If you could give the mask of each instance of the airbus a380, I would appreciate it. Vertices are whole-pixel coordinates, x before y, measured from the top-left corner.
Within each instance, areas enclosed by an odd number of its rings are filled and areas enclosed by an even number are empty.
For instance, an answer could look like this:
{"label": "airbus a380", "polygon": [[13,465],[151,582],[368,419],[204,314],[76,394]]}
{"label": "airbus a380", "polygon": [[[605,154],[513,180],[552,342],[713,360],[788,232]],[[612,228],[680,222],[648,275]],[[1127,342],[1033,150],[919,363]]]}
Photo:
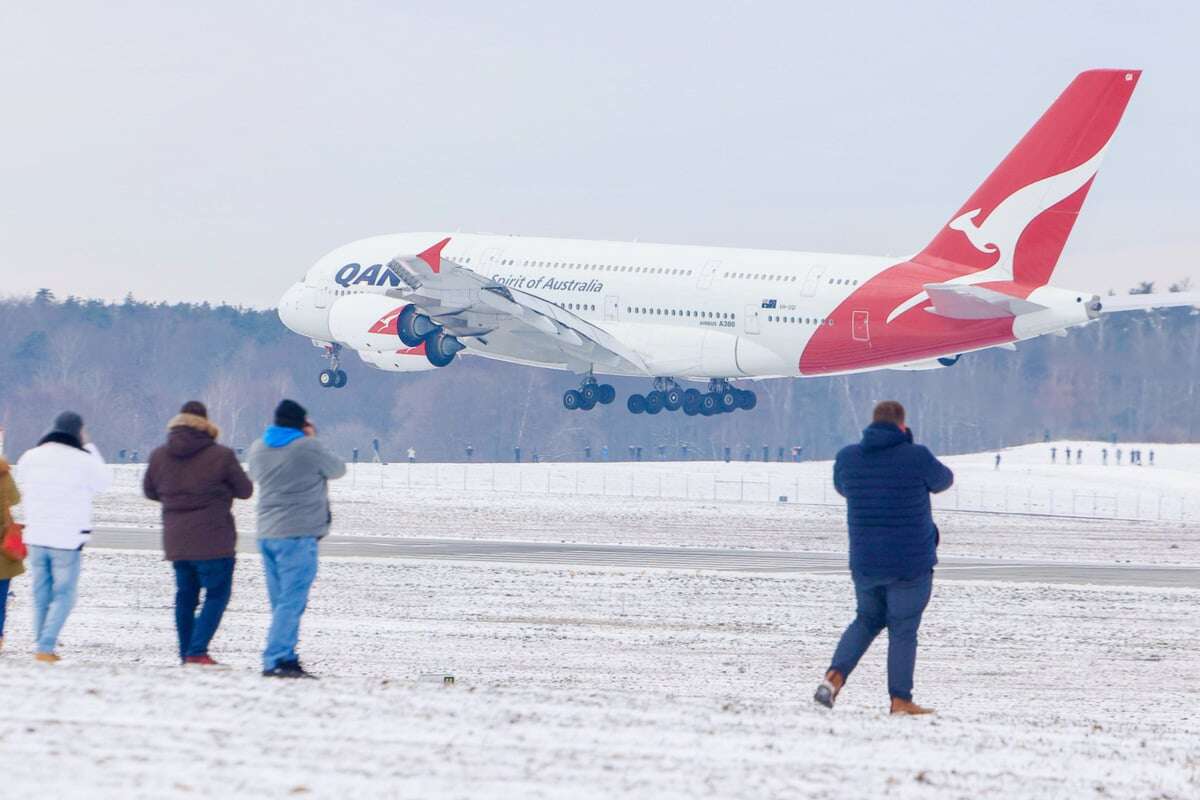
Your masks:
{"label": "airbus a380", "polygon": [[[644,376],[650,391],[627,398],[629,412],[655,414],[664,410],[707,415],[755,407],[756,395],[731,381],[833,375],[883,369],[923,370],[950,367],[964,354],[996,347],[1014,349],[1019,341],[1088,324],[1107,312],[1200,303],[1200,293],[1107,297],[1049,284],[1062,250],[1141,73],[1133,70],[1093,70],[1079,74],[1009,154],[919,253],[904,259],[797,252],[450,233],[414,233],[379,236],[344,245],[320,259],[281,299],[278,313],[286,326],[324,348],[332,364],[319,375],[322,386],[342,387],[348,380],[338,361],[346,347],[374,367],[401,372],[447,367],[460,352],[520,364],[572,371],[581,381],[562,396],[565,408],[586,410],[614,401],[615,390],[597,376]],[[705,390],[681,387],[679,381],[705,381]]]}

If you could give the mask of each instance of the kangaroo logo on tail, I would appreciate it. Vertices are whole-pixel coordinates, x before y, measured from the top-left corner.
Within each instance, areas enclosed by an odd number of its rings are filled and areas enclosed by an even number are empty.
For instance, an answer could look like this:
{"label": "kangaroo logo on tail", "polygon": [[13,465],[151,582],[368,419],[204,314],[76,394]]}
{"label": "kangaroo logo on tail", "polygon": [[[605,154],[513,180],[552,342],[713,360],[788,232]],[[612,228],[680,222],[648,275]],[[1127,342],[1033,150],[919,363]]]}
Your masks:
{"label": "kangaroo logo on tail", "polygon": [[[944,281],[945,283],[971,285],[1013,279],[1013,259],[1018,241],[1030,223],[1044,211],[1075,193],[1096,175],[1107,146],[1107,142],[1088,160],[1065,172],[1044,178],[1018,190],[1000,202],[981,224],[974,222],[982,210],[977,208],[958,215],[946,226],[964,234],[973,246],[982,253],[998,253],[999,257],[992,267]],[[925,291],[921,291],[898,305],[887,317],[887,323],[929,298]]]}

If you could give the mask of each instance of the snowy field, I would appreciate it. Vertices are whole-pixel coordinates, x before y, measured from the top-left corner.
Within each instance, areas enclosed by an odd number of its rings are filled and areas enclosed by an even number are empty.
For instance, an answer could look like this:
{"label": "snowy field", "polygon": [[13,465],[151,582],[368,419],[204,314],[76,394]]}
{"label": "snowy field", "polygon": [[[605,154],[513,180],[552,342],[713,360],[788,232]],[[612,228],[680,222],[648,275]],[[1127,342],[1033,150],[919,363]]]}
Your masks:
{"label": "snowy field", "polygon": [[[30,660],[28,577],[15,580],[0,678],[7,691],[0,728],[9,794],[73,797],[347,797],[948,798],[1099,797],[1189,799],[1200,797],[1200,590],[939,581],[923,630],[915,699],[939,709],[932,719],[892,719],[885,713],[884,636],[856,672],[833,713],[814,706],[809,697],[853,608],[846,577],[324,558],[302,637],[301,655],[322,681],[284,684],[260,678],[258,659],[268,620],[258,559],[241,558],[233,603],[211,652],[233,668],[215,672],[175,666],[170,568],[154,553],[93,550],[86,557],[79,605],[64,634],[63,663],[47,668]],[[360,466],[356,475],[334,484],[334,534],[726,547],[845,552],[844,510],[834,505],[587,494],[587,481],[657,483],[659,476],[684,474],[688,481],[825,480],[830,464],[693,464],[496,465],[496,476],[525,488],[489,484],[490,465]],[[940,510],[943,554],[1109,563],[1200,565],[1200,524]],[[1060,491],[1194,493],[1200,474],[1200,446],[1156,446],[1156,468],[1051,465],[1038,446],[1008,451],[998,472],[991,454],[950,457],[961,487],[1055,487]],[[98,503],[97,526],[157,526],[158,507],[139,498],[140,467],[118,467],[118,486]],[[553,476],[588,472],[581,490],[556,491]],[[252,503],[237,505],[242,532],[253,530]],[[452,688],[435,678],[454,674]]]}
{"label": "snowy field", "polygon": [[[55,797],[266,797],[877,798],[1047,797],[1194,798],[1200,796],[1200,591],[1083,588],[939,582],[923,629],[916,697],[940,711],[930,719],[892,719],[885,714],[884,643],[869,653],[832,713],[814,706],[809,698],[852,603],[845,578],[457,565],[380,560],[326,559],[305,622],[301,653],[321,682],[273,683],[256,675],[265,626],[265,592],[256,558],[241,560],[232,607],[212,651],[234,669],[216,672],[174,666],[169,568],[153,554],[93,551],[86,558],[79,607],[64,633],[63,664],[35,665],[29,656],[28,580],[17,579],[0,675],[6,693],[0,727],[7,795]],[[423,673],[455,675],[453,688],[419,679]]]}
{"label": "snowy field", "polygon": [[[778,484],[820,486],[831,474],[831,462],[787,464],[689,462],[633,464],[618,462],[584,464],[356,465],[353,475],[333,484],[334,533],[408,537],[436,537],[611,544],[723,547],[825,552],[845,550],[844,505],[829,488],[826,505],[766,502],[657,496],[659,481],[728,488],[776,480],[775,494],[795,494]],[[992,453],[948,457],[957,477],[957,488],[947,493],[938,510],[945,554],[960,556],[1187,565],[1200,565],[1200,513],[1183,520],[1113,520],[1110,514],[1091,515],[1091,497],[1142,496],[1147,511],[1156,507],[1154,498],[1171,497],[1174,509],[1183,497],[1200,512],[1200,445],[1144,445],[1143,451],[1155,450],[1157,467],[1101,467],[1098,462],[1099,444],[1071,443],[1086,452],[1084,466],[1049,465],[1049,446],[1033,445],[1004,451],[1001,469],[996,471]],[[100,526],[158,526],[159,506],[140,497],[141,466],[119,466],[117,489],[99,499],[96,522]],[[1003,514],[1003,510],[963,513],[946,508],[946,501],[979,496],[1016,499],[1050,491],[1060,498],[1078,497],[1078,515]],[[240,530],[253,531],[253,501],[236,505]],[[629,484],[645,489],[648,496],[628,496]],[[587,494],[587,489],[608,486],[610,494]]]}

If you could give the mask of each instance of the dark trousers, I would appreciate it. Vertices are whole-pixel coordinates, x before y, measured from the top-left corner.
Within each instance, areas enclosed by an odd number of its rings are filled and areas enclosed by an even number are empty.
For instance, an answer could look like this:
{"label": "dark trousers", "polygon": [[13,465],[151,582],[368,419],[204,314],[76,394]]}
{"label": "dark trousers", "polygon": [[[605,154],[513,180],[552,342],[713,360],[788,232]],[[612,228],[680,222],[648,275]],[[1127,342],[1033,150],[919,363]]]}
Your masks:
{"label": "dark trousers", "polygon": [[[209,644],[217,630],[231,595],[235,558],[227,557],[207,560],[182,560],[173,562],[176,580],[175,617],[181,659],[207,654]],[[200,591],[204,589],[204,601],[198,616],[196,611],[200,601]]]}
{"label": "dark trousers", "polygon": [[0,638],[3,638],[5,623],[7,605],[11,579],[0,579]]}
{"label": "dark trousers", "polygon": [[836,649],[830,669],[836,670],[848,678],[877,635],[886,627],[888,631],[888,649],[887,666],[889,696],[911,701],[917,646],[917,635],[922,616],[931,596],[933,575],[932,570],[923,575],[907,579],[853,575],[858,610],[856,617],[843,634]]}

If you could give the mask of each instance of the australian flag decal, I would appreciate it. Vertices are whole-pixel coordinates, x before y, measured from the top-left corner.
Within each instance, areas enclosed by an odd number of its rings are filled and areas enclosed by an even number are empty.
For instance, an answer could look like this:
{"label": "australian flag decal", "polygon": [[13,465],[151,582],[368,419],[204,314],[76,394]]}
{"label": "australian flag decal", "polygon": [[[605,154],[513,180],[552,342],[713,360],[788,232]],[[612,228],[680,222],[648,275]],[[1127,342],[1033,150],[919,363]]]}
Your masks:
{"label": "australian flag decal", "polygon": [[777,309],[777,299],[763,299],[761,306],[762,309]]}

